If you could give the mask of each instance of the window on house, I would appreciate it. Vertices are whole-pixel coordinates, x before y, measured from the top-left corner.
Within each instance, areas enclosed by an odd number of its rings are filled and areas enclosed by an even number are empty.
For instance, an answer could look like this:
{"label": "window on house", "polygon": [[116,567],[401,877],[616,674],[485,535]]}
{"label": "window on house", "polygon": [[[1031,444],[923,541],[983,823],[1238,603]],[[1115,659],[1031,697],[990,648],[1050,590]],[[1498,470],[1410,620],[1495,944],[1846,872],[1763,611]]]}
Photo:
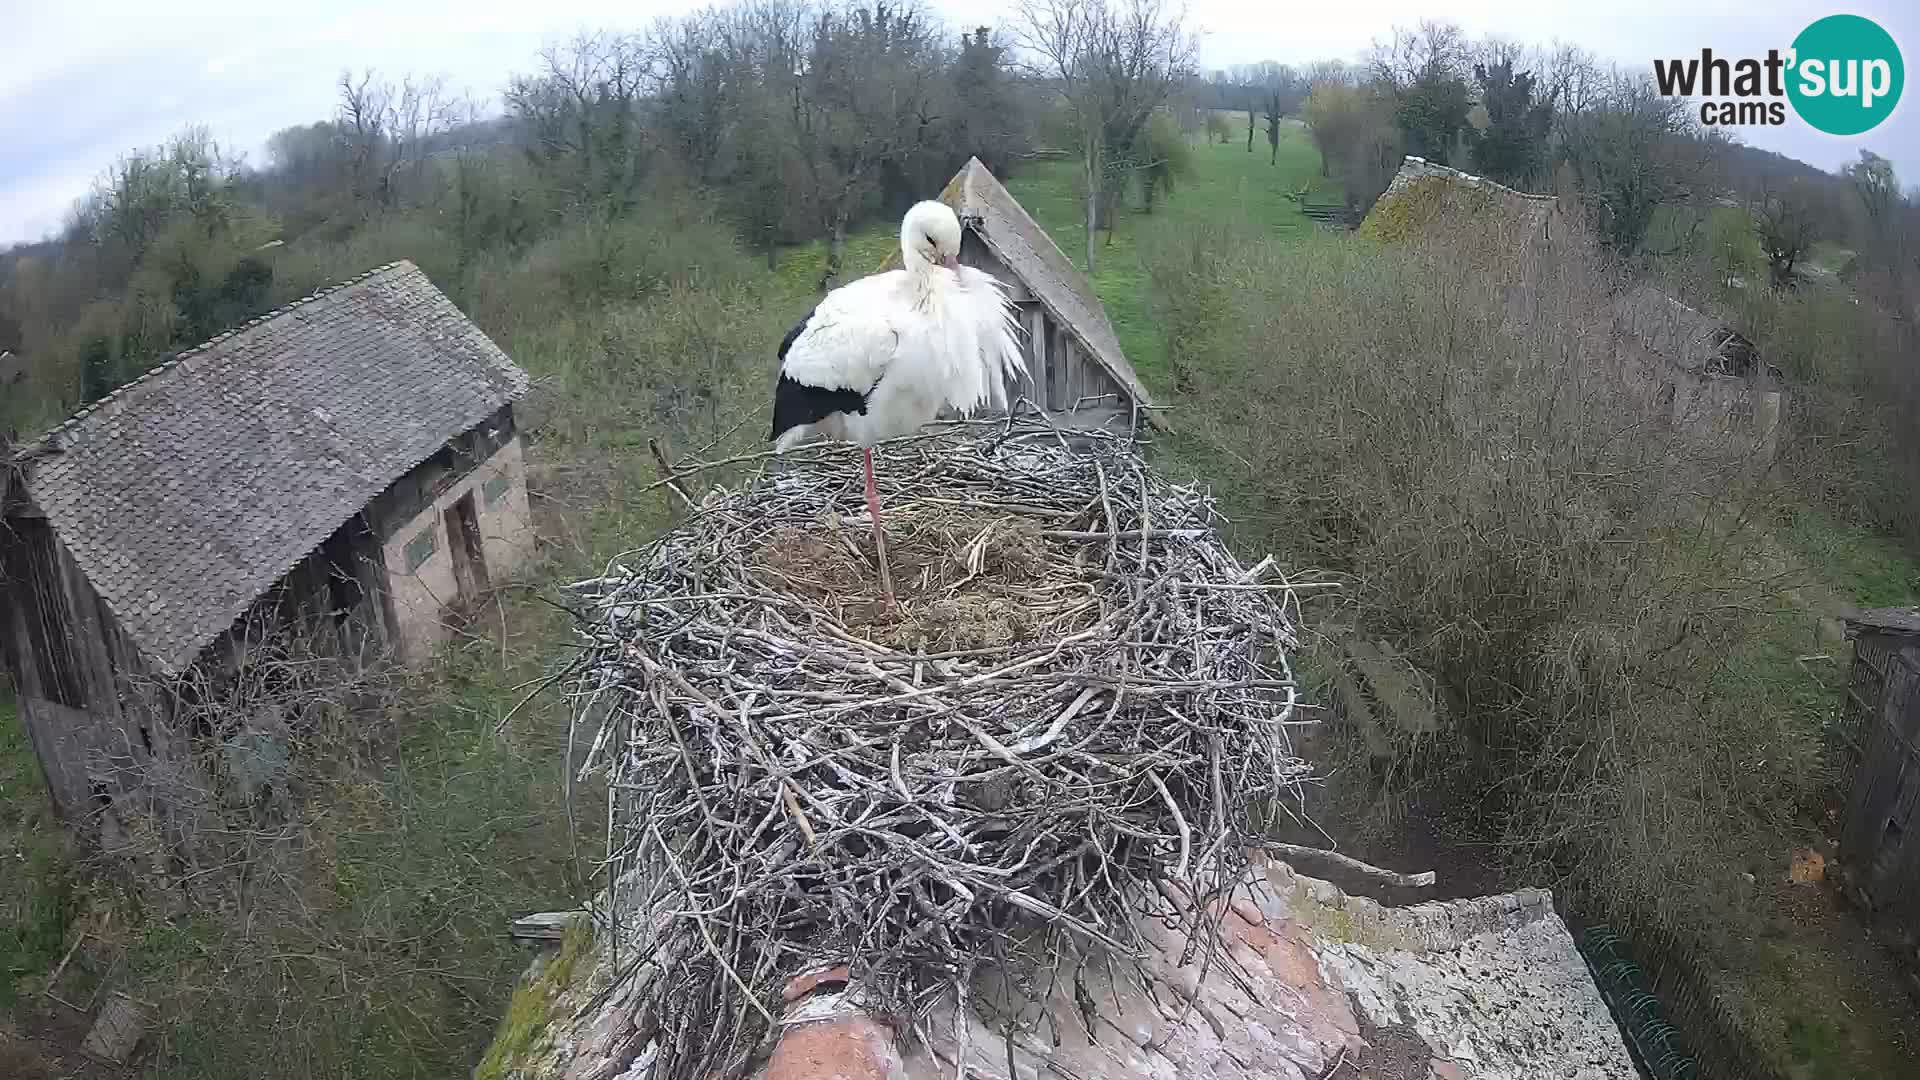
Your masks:
{"label": "window on house", "polygon": [[511,476],[502,472],[485,481],[481,487],[485,505],[491,507],[510,490],[512,482]]}
{"label": "window on house", "polygon": [[405,545],[404,552],[407,573],[413,573],[434,556],[438,546],[438,528],[434,525],[429,525]]}

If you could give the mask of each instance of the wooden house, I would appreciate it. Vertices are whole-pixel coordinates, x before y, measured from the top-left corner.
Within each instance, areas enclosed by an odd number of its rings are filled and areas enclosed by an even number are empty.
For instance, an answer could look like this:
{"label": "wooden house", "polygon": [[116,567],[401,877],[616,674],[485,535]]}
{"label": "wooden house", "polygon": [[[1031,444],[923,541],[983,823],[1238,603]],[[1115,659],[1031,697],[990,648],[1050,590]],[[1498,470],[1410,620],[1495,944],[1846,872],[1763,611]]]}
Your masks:
{"label": "wooden house", "polygon": [[1612,328],[1620,351],[1632,364],[1629,368],[1658,387],[1659,399],[1670,411],[1670,421],[1678,428],[1721,433],[1740,433],[1750,439],[1760,460],[1771,461],[1776,453],[1784,400],[1777,372],[1763,362],[1756,345],[1723,321],[1695,309],[1647,283],[1619,291],[1613,299]]}
{"label": "wooden house", "polygon": [[189,768],[192,755],[168,687],[234,662],[241,627],[330,617],[362,646],[373,640],[417,660],[447,633],[446,612],[500,580],[528,553],[532,533],[522,454],[511,408],[529,379],[412,264],[401,261],[288,305],[168,360],[9,456],[0,487],[0,654],[17,690],[20,714],[62,815],[74,823],[135,796],[152,775]]}
{"label": "wooden house", "polygon": [[[1759,461],[1772,461],[1786,401],[1776,371],[1764,364],[1754,344],[1721,320],[1690,307],[1652,285],[1639,282],[1612,294],[1608,308],[1594,312],[1593,338],[1607,342],[1607,358],[1627,380],[1654,395],[1675,429],[1735,436],[1746,442]],[[1458,259],[1501,284],[1511,313],[1521,321],[1537,317],[1538,287],[1571,259],[1590,258],[1583,250],[1593,243],[1576,215],[1569,215],[1555,195],[1529,193],[1410,155],[1360,226],[1361,235],[1387,244],[1416,240],[1448,245]]]}
{"label": "wooden house", "polygon": [[1471,251],[1461,250],[1461,258],[1497,257],[1500,266],[1482,264],[1481,268],[1518,282],[1531,282],[1539,260],[1551,251],[1554,241],[1567,237],[1571,231],[1556,196],[1528,193],[1409,154],[1359,226],[1362,235],[1387,244],[1435,236],[1464,249],[1467,236],[1478,238]]}
{"label": "wooden house", "polygon": [[1920,795],[1920,608],[1894,608],[1864,611],[1845,619],[1847,635],[1854,640],[1854,657],[1836,739],[1836,750],[1847,804],[1840,840],[1840,853],[1850,891],[1890,925],[1905,944],[1909,961],[1917,958],[1912,946],[1920,942]]}
{"label": "wooden house", "polygon": [[[974,157],[955,175],[938,198],[954,209],[964,226],[960,262],[985,270],[1006,284],[1018,309],[1026,343],[1027,377],[1009,386],[1009,401],[1024,400],[1074,426],[1113,426],[1126,431],[1157,425],[1150,396],[1125,356],[1104,308],[1086,278],[983,163]],[[896,252],[887,265],[899,265]]]}

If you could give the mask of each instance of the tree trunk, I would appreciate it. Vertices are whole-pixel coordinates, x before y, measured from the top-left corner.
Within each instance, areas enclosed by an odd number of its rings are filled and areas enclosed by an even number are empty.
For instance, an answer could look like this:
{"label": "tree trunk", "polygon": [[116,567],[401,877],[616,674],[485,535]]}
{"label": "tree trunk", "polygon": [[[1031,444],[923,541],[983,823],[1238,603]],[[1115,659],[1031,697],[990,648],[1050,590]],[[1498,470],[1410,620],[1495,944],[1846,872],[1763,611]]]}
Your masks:
{"label": "tree trunk", "polygon": [[1097,140],[1089,140],[1085,153],[1087,190],[1086,217],[1086,269],[1089,276],[1093,273],[1095,264],[1096,236],[1099,223],[1099,203],[1101,194],[1099,153]]}
{"label": "tree trunk", "polygon": [[820,289],[823,293],[831,289],[840,276],[845,247],[847,211],[844,205],[835,211],[830,237],[826,267],[821,280]]}
{"label": "tree trunk", "polygon": [[1255,124],[1255,114],[1254,109],[1248,108],[1247,151],[1250,155],[1253,151],[1253,147]]}

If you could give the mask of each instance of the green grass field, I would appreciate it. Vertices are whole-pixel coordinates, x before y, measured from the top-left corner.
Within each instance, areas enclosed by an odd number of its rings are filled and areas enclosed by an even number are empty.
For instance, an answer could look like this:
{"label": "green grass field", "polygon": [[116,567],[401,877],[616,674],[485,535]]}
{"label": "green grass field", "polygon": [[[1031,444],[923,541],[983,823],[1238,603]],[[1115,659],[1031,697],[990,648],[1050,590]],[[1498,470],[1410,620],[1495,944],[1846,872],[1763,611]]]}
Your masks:
{"label": "green grass field", "polygon": [[[1092,283],[1105,307],[1125,353],[1150,389],[1163,393],[1168,387],[1167,345],[1156,318],[1142,249],[1158,232],[1206,224],[1260,231],[1280,242],[1316,227],[1287,196],[1309,185],[1311,201],[1338,201],[1332,182],[1319,177],[1319,157],[1302,127],[1290,124],[1283,129],[1277,164],[1269,164],[1270,149],[1261,136],[1250,155],[1242,142],[1193,144],[1193,174],[1178,181],[1174,194],[1148,214],[1141,211],[1136,200],[1118,216],[1113,232],[1099,237]],[[1048,162],[1012,178],[1008,188],[1079,268],[1085,270],[1085,209],[1077,162]]]}
{"label": "green grass field", "polygon": [[53,820],[40,769],[17,716],[13,695],[4,675],[0,673],[0,1016],[17,1005],[24,994],[39,988],[44,977],[59,960],[76,904],[72,875],[57,825]]}

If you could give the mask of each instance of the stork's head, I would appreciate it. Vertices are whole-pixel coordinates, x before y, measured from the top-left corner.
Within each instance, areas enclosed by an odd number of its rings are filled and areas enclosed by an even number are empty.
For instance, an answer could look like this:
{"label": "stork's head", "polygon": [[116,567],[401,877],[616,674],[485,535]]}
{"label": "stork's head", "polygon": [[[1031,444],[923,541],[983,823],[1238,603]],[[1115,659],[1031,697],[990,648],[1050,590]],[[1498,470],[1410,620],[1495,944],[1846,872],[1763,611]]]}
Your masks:
{"label": "stork's head", "polygon": [[908,211],[902,223],[901,238],[904,264],[910,271],[924,273],[934,264],[957,270],[962,238],[961,225],[953,210],[941,202],[926,201],[917,204]]}

